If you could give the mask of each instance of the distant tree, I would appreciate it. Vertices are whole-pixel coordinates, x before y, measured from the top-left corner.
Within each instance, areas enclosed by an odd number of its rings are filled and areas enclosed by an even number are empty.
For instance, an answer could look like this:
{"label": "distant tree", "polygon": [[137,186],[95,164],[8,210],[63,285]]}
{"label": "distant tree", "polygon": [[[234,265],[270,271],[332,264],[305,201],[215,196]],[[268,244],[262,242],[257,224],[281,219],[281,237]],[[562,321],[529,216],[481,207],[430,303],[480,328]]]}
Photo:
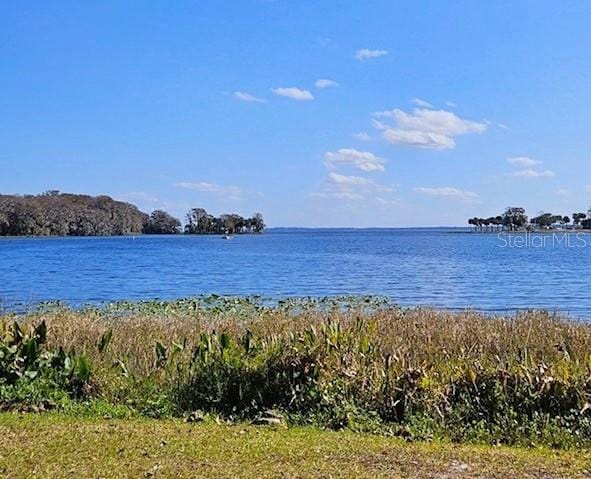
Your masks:
{"label": "distant tree", "polygon": [[262,233],[266,227],[263,217],[261,213],[255,213],[252,219],[252,228],[255,233]]}
{"label": "distant tree", "polygon": [[509,228],[511,231],[516,230],[523,228],[527,225],[528,221],[528,217],[525,213],[525,209],[521,207],[508,207],[505,211],[503,218],[503,225]]}
{"label": "distant tree", "polygon": [[231,234],[260,233],[264,230],[265,226],[263,218],[260,213],[255,214],[252,218],[244,218],[237,214],[223,214],[218,217],[215,217],[209,214],[202,208],[193,208],[187,215],[187,222],[185,229],[185,234]]}
{"label": "distant tree", "polygon": [[576,227],[577,226],[581,225],[581,222],[587,218],[587,214],[583,213],[573,213],[573,223]]}
{"label": "distant tree", "polygon": [[175,234],[180,233],[181,228],[181,224],[179,220],[163,210],[154,210],[151,214],[146,223],[143,232],[146,234]]}
{"label": "distant tree", "polygon": [[187,221],[185,228],[185,232],[189,234],[197,234],[206,233],[209,229],[209,222],[207,219],[209,215],[205,209],[201,208],[194,208],[189,211],[186,217]]}
{"label": "distant tree", "polygon": [[55,190],[51,190],[39,195],[0,195],[0,235],[6,235],[17,236],[22,235],[45,236],[53,235],[64,236],[84,236],[95,235],[99,236],[137,234],[141,233],[148,216],[133,205],[115,200],[107,196],[96,197],[63,193]]}
{"label": "distant tree", "polygon": [[548,229],[556,221],[556,217],[551,213],[543,213],[538,216],[531,219],[531,224],[536,225],[540,228],[544,229]]}

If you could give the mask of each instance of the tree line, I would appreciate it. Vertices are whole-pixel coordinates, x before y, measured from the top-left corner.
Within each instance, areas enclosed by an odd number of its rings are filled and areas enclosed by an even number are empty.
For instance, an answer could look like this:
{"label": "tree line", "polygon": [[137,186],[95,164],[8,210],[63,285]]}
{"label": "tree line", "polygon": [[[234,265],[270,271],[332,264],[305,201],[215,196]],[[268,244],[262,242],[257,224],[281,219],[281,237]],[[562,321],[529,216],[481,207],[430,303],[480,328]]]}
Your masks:
{"label": "tree line", "polygon": [[498,216],[485,218],[474,217],[468,220],[468,224],[475,227],[475,230],[481,232],[489,232],[505,230],[513,231],[542,229],[546,230],[558,227],[562,228],[583,229],[591,229],[591,209],[586,213],[573,213],[572,218],[565,215],[557,215],[550,213],[540,213],[535,217],[529,219],[524,208],[518,207],[508,207],[503,214]]}
{"label": "tree line", "polygon": [[[139,210],[137,206],[129,203],[115,200],[108,196],[97,196],[63,193],[56,191],[49,191],[38,195],[0,195],[0,236],[109,236],[151,234],[179,234],[183,231],[181,221],[163,210],[155,210],[149,215]],[[214,217],[201,208],[191,209],[187,217],[187,224],[184,230],[185,234],[223,234],[262,233],[265,227],[262,215],[258,212],[251,218],[244,218],[235,214],[228,214]]]}
{"label": "tree line", "polygon": [[263,217],[260,213],[255,213],[253,217],[249,218],[245,218],[236,214],[224,214],[218,217],[208,214],[206,210],[202,208],[193,208],[187,215],[186,220],[185,233],[192,234],[232,234],[261,233],[265,229],[265,225]]}

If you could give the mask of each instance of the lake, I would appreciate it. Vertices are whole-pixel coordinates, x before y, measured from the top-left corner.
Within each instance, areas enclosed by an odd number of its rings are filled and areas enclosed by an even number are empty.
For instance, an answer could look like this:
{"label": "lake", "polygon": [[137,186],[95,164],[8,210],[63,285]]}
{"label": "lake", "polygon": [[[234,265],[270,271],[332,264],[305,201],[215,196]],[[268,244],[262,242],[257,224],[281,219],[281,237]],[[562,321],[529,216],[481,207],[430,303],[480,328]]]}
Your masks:
{"label": "lake", "polygon": [[431,229],[377,229],[373,230],[272,230],[263,235],[239,236],[224,240],[217,236],[161,236],[90,238],[0,238],[0,303],[7,309],[21,309],[45,300],[63,300],[76,305],[116,300],[171,299],[205,294],[282,296],[383,295],[402,305],[424,305],[454,309],[472,308],[490,312],[535,308],[556,310],[582,317],[591,317],[591,295],[587,268],[591,263],[591,237],[581,234],[562,239],[563,234],[514,237],[463,233],[459,230]]}

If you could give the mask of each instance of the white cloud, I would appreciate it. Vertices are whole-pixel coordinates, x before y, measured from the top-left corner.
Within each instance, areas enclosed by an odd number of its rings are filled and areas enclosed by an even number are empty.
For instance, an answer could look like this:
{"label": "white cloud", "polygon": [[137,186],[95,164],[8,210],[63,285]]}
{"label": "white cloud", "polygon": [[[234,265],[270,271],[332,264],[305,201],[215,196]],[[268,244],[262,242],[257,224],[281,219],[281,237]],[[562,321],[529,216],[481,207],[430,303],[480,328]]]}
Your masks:
{"label": "white cloud", "polygon": [[336,171],[343,167],[348,167],[367,172],[385,172],[384,160],[369,152],[365,152],[352,149],[342,148],[335,152],[326,152],[324,156],[324,163],[328,171],[327,176],[320,191],[313,193],[311,197],[344,200],[365,200],[373,197],[377,194],[386,195],[393,192],[393,187],[378,183],[372,179],[363,176],[347,175]]}
{"label": "white cloud", "polygon": [[233,96],[237,99],[245,102],[264,103],[267,101],[266,99],[257,97],[248,93],[240,91],[235,91],[234,93],[233,91]]}
{"label": "white cloud", "polygon": [[370,141],[371,139],[370,135],[366,132],[358,132],[353,135],[357,140],[364,141]]}
{"label": "white cloud", "polygon": [[507,162],[512,165],[523,167],[525,168],[530,167],[541,164],[542,162],[538,160],[536,160],[526,156],[519,156],[517,157],[511,157],[507,158]]}
{"label": "white cloud", "polygon": [[279,96],[290,98],[299,101],[309,101],[314,99],[314,97],[310,91],[293,87],[281,87],[272,89],[272,92]]}
{"label": "white cloud", "polygon": [[357,193],[353,193],[345,191],[323,191],[321,192],[317,192],[311,193],[310,197],[316,198],[327,199],[350,200],[359,200],[363,199],[363,195]]}
{"label": "white cloud", "polygon": [[473,192],[460,190],[454,187],[451,187],[420,187],[414,188],[415,191],[424,194],[431,196],[437,197],[457,199],[469,201],[478,199],[479,195]]}
{"label": "white cloud", "polygon": [[366,49],[361,49],[356,52],[355,57],[357,60],[362,61],[369,59],[376,58],[387,55],[389,53],[385,50],[375,49],[374,50]]}
{"label": "white cloud", "polygon": [[432,108],[433,106],[427,101],[420,98],[414,98],[413,97],[412,102],[419,107],[426,108]]}
{"label": "white cloud", "polygon": [[400,204],[398,199],[387,199],[380,197],[379,197],[375,199],[379,204],[388,207],[397,206]]}
{"label": "white cloud", "polygon": [[180,182],[173,185],[178,188],[193,190],[201,192],[214,194],[234,200],[238,200],[242,199],[243,193],[241,189],[236,186],[225,186],[202,181],[200,182]]}
{"label": "white cloud", "polygon": [[497,126],[502,129],[508,129],[508,126],[506,124],[502,123],[498,123]]}
{"label": "white cloud", "polygon": [[481,133],[486,130],[486,124],[462,119],[453,113],[443,110],[435,110],[416,108],[411,114],[398,109],[382,112],[375,114],[378,116],[395,119],[399,127],[406,130],[414,130],[423,131],[446,135],[458,135],[470,133]]}
{"label": "white cloud", "polygon": [[335,87],[339,86],[339,83],[333,80],[329,79],[317,79],[315,83],[315,87],[319,89],[323,89],[328,88]]}
{"label": "white cloud", "polygon": [[515,177],[528,178],[554,177],[555,173],[550,170],[545,170],[541,171],[530,168],[517,171],[509,174],[509,176]]}
{"label": "white cloud", "polygon": [[518,157],[511,157],[506,159],[508,163],[514,166],[522,168],[522,169],[507,174],[507,176],[521,178],[543,178],[554,177],[555,173],[550,170],[540,170],[533,167],[542,164],[542,161],[536,160],[526,156],[520,156]]}
{"label": "white cloud", "polygon": [[[423,108],[415,108],[410,114],[399,109],[378,112],[373,115],[386,120],[384,121],[374,119],[374,126],[383,131],[382,136],[391,143],[432,150],[452,149],[457,145],[452,137],[473,133],[483,133],[487,128],[487,124],[463,119],[451,112],[443,110],[434,110]],[[389,125],[385,121],[393,120],[395,124]]]}
{"label": "white cloud", "polygon": [[330,181],[334,183],[339,185],[356,186],[367,185],[371,183],[371,180],[363,177],[355,176],[350,176],[339,174],[335,172],[329,172],[328,174]]}
{"label": "white cloud", "polygon": [[377,194],[388,194],[394,191],[392,187],[378,183],[369,178],[351,175],[344,175],[333,171],[329,171],[328,176],[322,187],[321,191],[312,193],[311,197],[319,198],[345,200],[362,200]]}
{"label": "white cloud", "polygon": [[455,102],[451,101],[446,101],[445,105],[451,108],[455,108],[457,106]]}
{"label": "white cloud", "polygon": [[335,152],[326,152],[324,156],[325,160],[325,165],[330,169],[336,168],[340,165],[349,165],[366,172],[379,171],[385,171],[384,160],[370,152],[364,152],[349,148],[343,148]]}
{"label": "white cloud", "polygon": [[344,175],[333,172],[328,172],[328,183],[331,187],[335,187],[341,190],[356,190],[360,192],[377,192],[388,193],[393,191],[392,187],[380,184],[371,179],[363,177],[350,175]]}
{"label": "white cloud", "polygon": [[383,137],[389,142],[393,144],[398,144],[425,149],[441,150],[442,149],[453,149],[456,145],[455,141],[450,137],[444,135],[413,130],[407,131],[408,130],[387,128],[383,133]]}

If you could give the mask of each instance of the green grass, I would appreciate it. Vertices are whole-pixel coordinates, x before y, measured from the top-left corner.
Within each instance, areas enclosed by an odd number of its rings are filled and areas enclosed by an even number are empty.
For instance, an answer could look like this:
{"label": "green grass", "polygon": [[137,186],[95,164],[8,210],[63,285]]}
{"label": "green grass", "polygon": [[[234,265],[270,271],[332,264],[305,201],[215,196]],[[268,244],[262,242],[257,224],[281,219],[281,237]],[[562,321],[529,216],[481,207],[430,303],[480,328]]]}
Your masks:
{"label": "green grass", "polygon": [[286,428],[256,427],[244,424],[227,425],[210,422],[188,424],[178,420],[154,420],[139,418],[111,419],[75,417],[63,414],[20,414],[2,413],[0,417],[0,476],[10,478],[137,478],[145,477],[166,478],[256,478],[328,478],[332,477],[373,478],[379,477],[398,478],[581,478],[591,476],[591,450],[555,451],[542,448],[528,449],[486,446],[458,446],[443,442],[423,443],[408,443],[401,439],[342,431],[336,432],[304,427]]}

